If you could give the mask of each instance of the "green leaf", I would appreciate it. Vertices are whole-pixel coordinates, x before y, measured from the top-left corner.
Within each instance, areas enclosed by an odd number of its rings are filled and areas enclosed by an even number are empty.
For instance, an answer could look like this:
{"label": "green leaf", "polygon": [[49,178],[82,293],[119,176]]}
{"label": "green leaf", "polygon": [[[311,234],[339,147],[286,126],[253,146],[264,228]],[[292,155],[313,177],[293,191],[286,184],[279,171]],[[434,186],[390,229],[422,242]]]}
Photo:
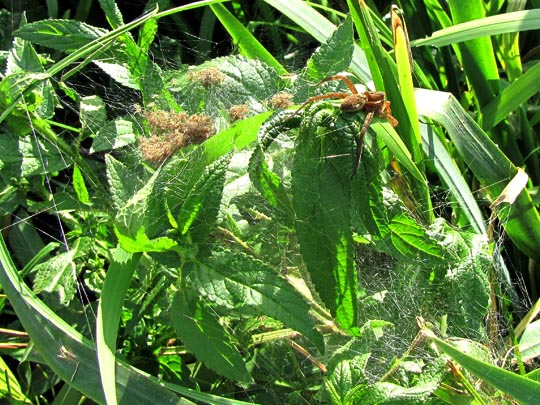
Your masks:
{"label": "green leaf", "polygon": [[353,356],[349,353],[345,358],[333,365],[324,381],[325,391],[331,396],[333,404],[352,404],[351,400],[351,396],[367,382],[364,372],[370,358],[370,353],[361,353]]}
{"label": "green leaf", "polygon": [[98,306],[96,325],[96,349],[102,385],[107,404],[117,404],[116,389],[116,344],[119,322],[123,306],[124,299],[131,281],[132,276],[140,258],[140,254],[133,255],[118,248],[113,252],[113,258],[107,272]]}
{"label": "green leaf", "polygon": [[119,8],[114,0],[99,0],[99,3],[108,21],[112,28],[117,28],[119,26],[124,24],[123,17]]}
{"label": "green leaf", "polygon": [[[160,171],[156,171],[144,186],[135,192],[130,198],[121,205],[117,213],[115,221],[119,232],[136,240],[136,235],[140,232],[140,228],[145,227],[148,232],[147,224],[159,218],[164,218],[166,214],[161,206],[161,212],[157,213],[153,213],[151,196],[158,178]],[[123,181],[130,181],[131,176],[127,176]],[[153,233],[147,232],[149,237],[154,237]],[[149,212],[153,214],[150,217]]]}
{"label": "green leaf", "polygon": [[136,238],[131,238],[121,233],[116,228],[116,236],[121,247],[128,252],[165,252],[178,247],[178,243],[175,241],[167,237],[160,237],[152,239],[149,239],[145,233],[144,227],[142,227],[137,230]]}
{"label": "green leaf", "polygon": [[[214,225],[218,214],[225,178],[225,173],[230,159],[222,159],[212,165],[208,166],[202,175],[189,191],[187,197],[183,203],[179,214],[177,220],[181,234],[184,235],[190,230],[194,242],[202,243]],[[171,202],[175,200],[176,196],[172,195],[168,202],[170,207],[172,206]]]}
{"label": "green leaf", "polygon": [[223,308],[240,310],[244,307],[250,308],[280,321],[288,327],[300,332],[314,343],[320,351],[324,353],[324,342],[321,335],[315,328],[314,320],[309,317],[309,306],[295,289],[266,264],[243,254],[227,252],[219,252],[214,254],[197,265],[187,273],[187,277],[194,283],[199,293],[218,306]]}
{"label": "green leaf", "polygon": [[113,79],[120,84],[128,88],[136,90],[141,90],[141,86],[140,86],[136,76],[123,64],[106,62],[101,60],[95,60],[92,62]]}
{"label": "green leaf", "polygon": [[227,154],[236,150],[240,150],[245,148],[257,140],[257,134],[261,125],[267,120],[272,113],[266,112],[240,121],[235,123],[230,127],[220,132],[209,139],[201,145],[207,163],[210,163]]}
{"label": "green leaf", "polygon": [[[6,59],[7,64],[5,74],[7,76],[11,74],[34,72],[40,73],[44,71],[40,58],[31,43],[22,39],[15,38],[12,47],[9,52]],[[27,27],[26,23],[22,28]],[[25,21],[24,16],[22,21]]]}
{"label": "green leaf", "polygon": [[228,157],[219,160],[209,165],[206,164],[206,158],[199,148],[183,158],[173,157],[162,167],[150,197],[148,209],[145,213],[148,235],[152,236],[163,229],[164,218],[168,215],[172,218],[171,222],[173,227],[178,228],[182,235],[189,233],[194,243],[203,243],[216,220],[221,199],[227,166],[229,161]]}
{"label": "green leaf", "polygon": [[331,37],[316,50],[307,62],[307,69],[303,75],[307,81],[317,82],[329,76],[339,73],[348,69],[351,63],[353,50],[354,49],[352,20],[349,16],[334,32]]}
{"label": "green leaf", "polygon": [[392,243],[396,249],[406,257],[415,257],[420,260],[431,262],[433,261],[438,262],[443,259],[444,255],[442,247],[438,244],[436,240],[430,238],[424,229],[418,223],[408,216],[403,214],[393,217],[389,225],[391,232]]}
{"label": "green leaf", "polygon": [[476,246],[472,247],[470,257],[465,257],[453,266],[453,270],[448,273],[444,282],[446,295],[445,300],[449,308],[448,313],[449,333],[456,334],[466,329],[468,337],[480,339],[485,339],[485,321],[490,308],[490,297],[491,289],[488,274],[489,268],[493,265],[490,257],[483,253],[487,249],[484,243],[484,250],[480,249],[481,241],[476,241]]}
{"label": "green leaf", "polygon": [[438,348],[444,352],[463,367],[487,383],[492,385],[521,403],[531,405],[536,404],[540,394],[540,383],[534,381],[524,376],[520,376],[501,368],[494,366],[463,353],[457,348],[443,340],[438,338],[430,330],[422,329],[426,336],[438,346]]}
{"label": "green leaf", "polygon": [[352,403],[403,403],[414,404],[427,402],[434,392],[438,387],[442,377],[432,381],[420,382],[411,387],[405,387],[389,382],[378,382],[354,393]]}
{"label": "green leaf", "polygon": [[90,202],[89,194],[82,174],[78,165],[74,165],[73,172],[73,186],[76,194],[79,201],[84,204],[89,204]]}
{"label": "green leaf", "polygon": [[[22,280],[10,257],[2,235],[0,233],[0,283],[25,330],[29,333],[33,344],[40,356],[36,360],[47,365],[64,381],[71,387],[98,403],[105,403],[96,358],[95,348],[92,343],[64,321],[53,311],[42,302],[35,295]],[[137,404],[156,403],[185,404],[185,400],[178,398],[177,393],[193,400],[215,405],[238,405],[247,403],[201,392],[181,386],[163,382],[121,361],[116,361],[117,395],[119,402]]]}
{"label": "green leaf", "polygon": [[79,21],[71,20],[55,20],[47,19],[24,25],[15,31],[13,35],[43,46],[57,50],[67,52],[73,52],[78,50],[85,45],[98,38],[103,36],[107,31],[101,28],[95,27]]}
{"label": "green leaf", "polygon": [[81,129],[83,134],[90,135],[97,133],[105,123],[107,118],[107,113],[105,104],[102,99],[102,98],[96,95],[91,95],[93,96],[82,97],[79,106],[79,114],[82,127]]}
{"label": "green leaf", "polygon": [[252,379],[239,352],[232,343],[230,337],[208,308],[200,302],[188,303],[183,292],[179,291],[175,296],[170,311],[172,324],[176,332],[187,348],[195,354],[198,359],[205,363],[207,367],[228,378],[242,382],[251,382]]}
{"label": "green leaf", "polygon": [[150,19],[143,24],[139,32],[138,39],[138,45],[142,53],[147,53],[151,45],[154,40],[157,33],[158,27],[157,19]]}
{"label": "green leaf", "polygon": [[283,221],[288,224],[292,224],[294,219],[294,211],[288,194],[280,178],[269,169],[264,159],[264,154],[260,146],[257,146],[253,152],[250,160],[248,169],[250,178],[253,184],[270,205],[271,207],[275,208],[277,212]]}
{"label": "green leaf", "polygon": [[292,171],[292,200],[296,215],[296,230],[302,256],[314,286],[320,297],[341,327],[353,334],[357,333],[357,277],[354,259],[354,250],[351,227],[351,175],[353,167],[354,145],[351,123],[336,123],[334,117],[335,109],[326,103],[320,103],[306,111],[297,141]]}
{"label": "green leaf", "polygon": [[58,254],[47,261],[37,265],[31,270],[37,273],[34,282],[34,291],[38,293],[45,292],[57,294],[59,302],[67,306],[74,297],[76,292],[75,281],[75,275],[76,271],[74,262],[74,258],[80,253],[78,251],[79,239],[75,244],[71,246],[69,252]]}
{"label": "green leaf", "polygon": [[5,133],[0,136],[0,166],[2,169],[1,176],[7,180],[12,177],[19,178],[24,177],[26,178],[46,173],[53,173],[66,168],[69,163],[62,155],[60,151],[53,145],[46,143],[31,135],[23,136],[19,136],[15,133]]}
{"label": "green leaf", "polygon": [[148,176],[145,176],[145,173],[140,170],[140,166],[136,169],[129,167],[116,159],[110,154],[105,155],[105,160],[107,171],[107,179],[112,201],[116,209],[123,207],[136,192],[138,189],[143,187]]}
{"label": "green leaf", "polygon": [[117,149],[136,142],[136,136],[134,126],[132,121],[119,118],[113,121],[108,121],[100,128],[95,137],[90,150],[90,153],[92,153]]}

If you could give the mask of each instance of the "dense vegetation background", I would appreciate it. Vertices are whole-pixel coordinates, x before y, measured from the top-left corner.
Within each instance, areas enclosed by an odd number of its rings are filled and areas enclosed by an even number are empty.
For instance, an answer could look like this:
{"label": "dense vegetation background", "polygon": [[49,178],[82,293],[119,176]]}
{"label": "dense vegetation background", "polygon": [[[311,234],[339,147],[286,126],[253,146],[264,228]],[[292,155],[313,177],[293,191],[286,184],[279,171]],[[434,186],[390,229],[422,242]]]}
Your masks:
{"label": "dense vegetation background", "polygon": [[540,394],[538,363],[540,333],[537,272],[540,255],[538,100],[540,10],[538,1],[406,1],[396,2],[268,0],[264,1],[53,1],[1,1],[0,164],[1,273],[0,319],[2,330],[0,396],[10,403],[204,403],[217,404],[534,403]]}

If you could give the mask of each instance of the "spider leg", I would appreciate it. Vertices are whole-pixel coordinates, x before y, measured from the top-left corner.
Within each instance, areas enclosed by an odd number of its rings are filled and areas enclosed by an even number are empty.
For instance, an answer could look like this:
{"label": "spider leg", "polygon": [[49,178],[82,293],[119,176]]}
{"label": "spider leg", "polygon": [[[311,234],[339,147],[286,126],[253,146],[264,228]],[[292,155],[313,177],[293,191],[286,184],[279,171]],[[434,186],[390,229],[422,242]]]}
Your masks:
{"label": "spider leg", "polygon": [[359,135],[356,139],[356,156],[353,171],[351,178],[355,176],[358,170],[360,164],[363,147],[363,141],[366,133],[374,117],[375,111],[368,111],[365,118]]}
{"label": "spider leg", "polygon": [[302,110],[307,106],[312,103],[319,100],[335,98],[336,99],[342,99],[348,97],[349,95],[348,93],[336,92],[332,93],[331,93],[315,96],[310,98],[306,101],[295,111],[293,115],[289,117],[289,119],[294,117],[295,116]]}
{"label": "spider leg", "polygon": [[355,86],[352,82],[347,76],[338,74],[338,75],[331,76],[324,79],[319,82],[318,85],[319,85],[326,82],[334,80],[340,80],[344,82],[347,86],[353,95],[354,94],[358,94],[358,92]]}

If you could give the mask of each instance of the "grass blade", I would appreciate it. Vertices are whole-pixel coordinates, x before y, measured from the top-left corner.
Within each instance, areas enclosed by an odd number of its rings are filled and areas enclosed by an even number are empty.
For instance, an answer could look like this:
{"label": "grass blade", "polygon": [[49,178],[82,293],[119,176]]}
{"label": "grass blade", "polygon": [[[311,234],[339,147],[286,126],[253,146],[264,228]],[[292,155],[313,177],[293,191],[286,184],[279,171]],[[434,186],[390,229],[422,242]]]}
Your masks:
{"label": "grass blade", "polygon": [[438,174],[451,192],[471,224],[476,233],[486,234],[487,230],[482,213],[466,181],[447,150],[437,135],[433,133],[432,129],[430,125],[421,125],[422,143],[428,159],[432,160]]}
{"label": "grass blade", "polygon": [[239,46],[242,55],[254,59],[258,59],[263,61],[274,68],[281,75],[287,74],[287,71],[273,56],[251,33],[240,21],[221,4],[210,5],[210,7],[216,16],[221,22],[232,38],[235,44]]}
{"label": "grass blade", "polygon": [[[10,257],[2,235],[0,233],[0,282],[19,319],[30,336],[43,361],[63,380],[69,383],[72,388],[81,392],[86,396],[99,403],[106,403],[99,378],[99,369],[96,362],[96,352],[92,343],[70,326],[41,301],[35,295],[21,279]],[[117,395],[120,403],[142,404],[153,403],[182,404],[186,402],[171,393],[174,392],[191,399],[205,403],[220,405],[239,405],[245,402],[223,398],[176,385],[162,382],[123,362],[116,361]]]}
{"label": "grass blade", "polygon": [[433,46],[440,47],[478,38],[500,34],[540,29],[540,9],[524,10],[482,18],[481,20],[477,20],[465,22],[434,32],[430,37],[411,41],[411,46],[415,47],[422,46]]}
{"label": "grass blade", "polygon": [[[517,169],[478,125],[451,94],[422,89],[417,89],[417,104],[420,115],[430,118],[444,126],[463,160],[470,168],[493,201],[502,192],[508,181],[516,175]],[[499,211],[499,218],[506,231],[517,247],[530,257],[539,260],[540,256],[538,248],[540,244],[540,217],[532,202],[528,191],[524,189],[513,205]]]}
{"label": "grass blade", "polygon": [[[462,62],[469,84],[469,89],[473,90],[481,107],[483,107],[489,103],[499,91],[499,77],[493,47],[490,38],[483,37],[467,41],[458,45],[460,47],[462,55]],[[484,5],[481,0],[473,0],[465,3],[455,0],[451,0],[449,4],[454,23],[459,23],[474,20],[480,20],[485,17]]]}
{"label": "grass blade", "polygon": [[[396,64],[390,57],[388,53],[383,47],[376,28],[368,8],[364,1],[356,1],[348,0],[355,25],[366,53],[377,90],[385,91],[388,99],[391,101],[393,114],[399,122],[398,130],[401,138],[411,153],[416,164],[421,161],[419,146],[420,135],[416,136],[413,128],[418,126],[418,121],[411,121],[411,116],[407,110],[407,101],[403,96],[397,79],[398,75]],[[413,191],[415,199],[421,207],[417,212],[421,214],[424,221],[430,224],[433,220],[433,213],[429,191],[426,181],[422,180],[424,176],[412,176],[414,184]],[[422,172],[423,168],[419,167],[415,170]],[[409,64],[408,56],[405,63]]]}
{"label": "grass blade", "polygon": [[507,87],[483,109],[484,119],[482,125],[483,129],[487,131],[503,120],[507,118],[509,114],[527,101],[531,96],[540,91],[540,87],[538,79],[540,76],[540,63],[536,63],[521,76],[513,82]]}
{"label": "grass blade", "polygon": [[540,383],[526,377],[518,375],[506,370],[482,361],[463,353],[457,348],[441,339],[437,338],[430,330],[424,329],[423,332],[435,345],[463,367],[478,377],[519,401],[522,404],[536,404],[540,395]]}
{"label": "grass blade", "polygon": [[[266,3],[275,8],[285,15],[311,35],[318,41],[323,44],[329,38],[337,27],[302,0],[264,0]],[[370,82],[372,77],[365,54],[356,44],[353,53],[353,58],[350,69],[364,83]]]}
{"label": "grass blade", "polygon": [[131,278],[140,258],[140,254],[133,255],[118,248],[115,252],[113,261],[108,269],[101,296],[99,303],[96,326],[96,349],[102,386],[105,398],[108,405],[112,405],[117,403],[116,392],[116,371],[115,367],[116,355],[116,344],[118,328],[120,318],[124,299],[131,280]]}

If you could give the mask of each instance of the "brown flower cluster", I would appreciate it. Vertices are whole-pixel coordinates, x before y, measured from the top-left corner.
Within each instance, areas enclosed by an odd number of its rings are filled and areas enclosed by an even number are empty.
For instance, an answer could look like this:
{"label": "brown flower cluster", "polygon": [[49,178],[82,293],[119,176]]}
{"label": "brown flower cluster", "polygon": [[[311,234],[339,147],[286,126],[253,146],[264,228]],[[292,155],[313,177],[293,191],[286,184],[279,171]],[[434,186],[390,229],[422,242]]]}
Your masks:
{"label": "brown flower cluster", "polygon": [[292,105],[293,105],[292,99],[292,95],[288,93],[284,92],[279,92],[271,97],[270,101],[273,108],[274,109],[286,108],[291,106]]}
{"label": "brown flower cluster", "polygon": [[240,104],[238,105],[234,105],[230,107],[228,111],[229,115],[229,117],[232,122],[240,120],[244,118],[249,114],[250,110],[249,105],[245,104]]}
{"label": "brown flower cluster", "polygon": [[213,85],[222,83],[226,79],[222,72],[218,69],[214,67],[204,68],[196,71],[188,72],[188,78],[193,81],[197,81],[207,88]]}
{"label": "brown flower cluster", "polygon": [[178,113],[163,111],[153,111],[144,114],[150,128],[151,136],[147,138],[143,137],[139,138],[139,148],[146,160],[155,163],[161,163],[179,149],[189,144],[198,144],[203,142],[216,133],[210,117],[202,115],[189,115],[183,112]]}

